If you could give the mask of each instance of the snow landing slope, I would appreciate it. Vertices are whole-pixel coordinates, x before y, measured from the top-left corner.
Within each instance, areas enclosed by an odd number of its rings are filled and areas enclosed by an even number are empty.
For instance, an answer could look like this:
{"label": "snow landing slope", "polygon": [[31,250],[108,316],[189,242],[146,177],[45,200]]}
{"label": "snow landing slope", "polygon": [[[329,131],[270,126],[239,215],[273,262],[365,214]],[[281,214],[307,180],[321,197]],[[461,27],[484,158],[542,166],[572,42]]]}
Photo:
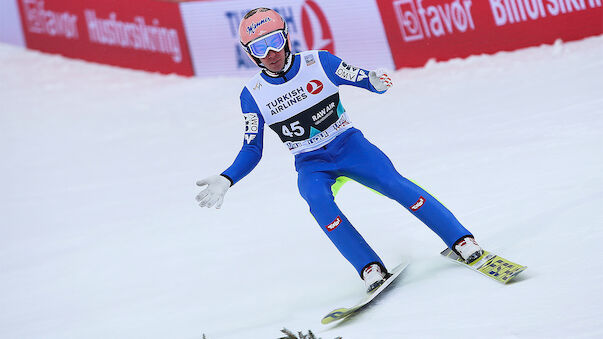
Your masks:
{"label": "snow landing slope", "polygon": [[255,171],[231,189],[221,210],[200,209],[195,203],[195,180],[221,172],[234,158],[243,140],[238,97],[245,78],[185,78],[145,73],[86,63],[0,45],[0,177],[3,183],[0,198],[0,326],[2,338],[184,338],[277,338],[281,328],[314,332],[323,339],[342,338],[601,338],[603,224],[603,37],[583,41],[439,63],[393,73],[394,88],[380,96],[354,88],[341,88],[342,101],[356,126],[389,155],[401,173],[419,183],[449,207],[487,249],[530,267],[515,283],[504,286],[447,261],[439,255],[444,246],[434,234],[395,203],[352,182],[343,187],[337,199],[344,212],[390,267],[410,256],[413,261],[395,287],[367,311],[336,327],[320,326],[321,316],[336,306],[353,303],[362,292],[363,283],[318,228],[297,191],[292,158],[273,133],[267,130],[264,157]]}

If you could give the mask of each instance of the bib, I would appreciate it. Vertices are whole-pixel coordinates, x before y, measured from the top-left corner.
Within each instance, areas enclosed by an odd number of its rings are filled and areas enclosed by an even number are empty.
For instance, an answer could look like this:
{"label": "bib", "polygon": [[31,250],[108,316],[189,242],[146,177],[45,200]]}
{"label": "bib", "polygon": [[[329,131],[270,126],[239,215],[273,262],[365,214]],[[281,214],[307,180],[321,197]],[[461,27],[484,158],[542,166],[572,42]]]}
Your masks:
{"label": "bib", "polygon": [[297,154],[314,150],[327,144],[352,125],[340,101],[338,87],[331,82],[320,63],[317,51],[306,51],[295,56],[301,59],[299,71],[293,78],[283,84],[272,84],[263,79],[259,72],[245,85],[256,102],[267,125],[276,132],[281,140],[293,154]]}

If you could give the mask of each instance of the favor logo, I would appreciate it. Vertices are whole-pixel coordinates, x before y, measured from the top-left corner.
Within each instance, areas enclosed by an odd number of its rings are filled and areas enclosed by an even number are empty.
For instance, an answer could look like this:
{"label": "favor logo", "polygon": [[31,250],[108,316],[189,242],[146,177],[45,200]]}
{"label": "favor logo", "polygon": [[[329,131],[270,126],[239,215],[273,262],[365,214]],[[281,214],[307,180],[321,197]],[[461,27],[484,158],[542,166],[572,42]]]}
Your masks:
{"label": "favor logo", "polygon": [[456,32],[466,32],[468,29],[475,30],[475,26],[471,12],[472,0],[455,0],[449,3],[437,4],[423,7],[423,0],[396,0],[393,4],[401,33],[404,41],[409,42],[434,37],[438,37]]}

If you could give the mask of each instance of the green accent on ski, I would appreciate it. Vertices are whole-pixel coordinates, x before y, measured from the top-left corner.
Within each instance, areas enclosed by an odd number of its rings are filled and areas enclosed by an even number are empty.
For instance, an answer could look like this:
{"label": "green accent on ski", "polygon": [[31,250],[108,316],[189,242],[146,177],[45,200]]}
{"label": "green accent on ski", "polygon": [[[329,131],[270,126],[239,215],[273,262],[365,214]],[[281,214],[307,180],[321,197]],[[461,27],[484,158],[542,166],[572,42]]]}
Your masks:
{"label": "green accent on ski", "polygon": [[325,325],[337,320],[344,318],[348,315],[356,310],[356,308],[349,309],[345,308],[340,308],[342,309],[338,309],[334,310],[325,316],[321,321],[322,324]]}

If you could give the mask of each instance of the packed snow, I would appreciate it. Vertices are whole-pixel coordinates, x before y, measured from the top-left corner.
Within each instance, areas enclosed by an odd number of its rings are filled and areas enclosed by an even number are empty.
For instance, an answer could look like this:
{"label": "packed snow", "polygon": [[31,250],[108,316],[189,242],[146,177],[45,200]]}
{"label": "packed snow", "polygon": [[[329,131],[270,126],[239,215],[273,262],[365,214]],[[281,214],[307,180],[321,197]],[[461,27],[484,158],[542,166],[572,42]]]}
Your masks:
{"label": "packed snow", "polygon": [[243,123],[238,100],[245,78],[184,78],[116,68],[0,45],[0,175],[3,193],[0,198],[0,337],[16,339],[45,338],[89,338],[202,339],[279,338],[283,327],[304,332],[311,330],[321,338],[602,338],[603,221],[603,37],[429,64],[425,68],[393,71],[394,88],[382,96],[351,87],[341,88],[342,101],[355,125],[390,157],[400,172],[438,197],[476,237],[483,247],[528,267],[515,281],[505,286],[444,259],[439,253],[445,246],[438,237],[398,204],[351,181],[336,196],[341,209],[391,268],[407,257],[412,262],[393,287],[357,316],[330,327],[319,324],[323,315],[335,308],[349,306],[362,297],[364,284],[315,223],[297,189],[292,157],[273,132],[267,128],[263,160],[253,172],[229,190],[222,209],[202,209],[195,204],[196,180],[219,173],[230,165],[242,144]]}

